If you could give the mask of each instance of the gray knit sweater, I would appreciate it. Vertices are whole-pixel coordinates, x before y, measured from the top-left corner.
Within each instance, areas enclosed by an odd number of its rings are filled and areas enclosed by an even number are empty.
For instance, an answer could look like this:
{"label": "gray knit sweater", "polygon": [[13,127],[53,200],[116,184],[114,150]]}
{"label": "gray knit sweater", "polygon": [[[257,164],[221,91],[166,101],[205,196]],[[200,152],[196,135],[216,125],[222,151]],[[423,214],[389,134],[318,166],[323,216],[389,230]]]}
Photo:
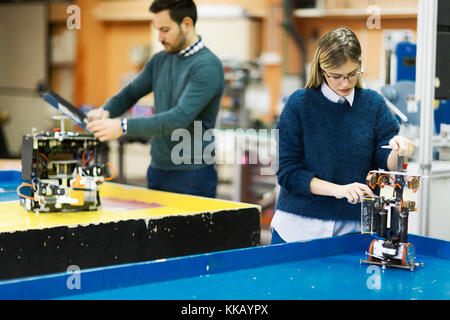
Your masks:
{"label": "gray knit sweater", "polygon": [[[104,105],[104,109],[109,111],[112,118],[120,116],[135,104],[142,97],[149,93],[154,92],[156,114],[149,117],[137,118],[128,118],[127,123],[127,136],[152,136],[151,153],[151,163],[155,168],[168,170],[175,169],[185,170],[203,167],[212,161],[211,156],[212,152],[203,152],[214,140],[202,139],[204,131],[214,128],[224,87],[224,77],[222,63],[208,48],[204,48],[194,54],[187,57],[162,51],[152,57],[146,64],[143,70],[134,81],[124,88]],[[172,141],[171,136],[175,129],[187,129],[190,135],[191,153],[187,155],[190,160],[176,165],[171,158],[171,154],[174,147],[182,141],[181,137]],[[194,121],[201,121],[201,131],[194,137]]]}

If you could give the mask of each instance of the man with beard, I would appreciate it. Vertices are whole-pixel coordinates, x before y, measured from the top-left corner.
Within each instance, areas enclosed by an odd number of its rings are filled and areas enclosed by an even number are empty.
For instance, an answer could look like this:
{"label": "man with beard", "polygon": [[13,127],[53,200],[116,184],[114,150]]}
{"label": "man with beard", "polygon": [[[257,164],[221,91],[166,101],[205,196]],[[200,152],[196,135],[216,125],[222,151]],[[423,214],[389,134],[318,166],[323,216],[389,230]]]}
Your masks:
{"label": "man with beard", "polygon": [[[195,30],[197,15],[196,4],[191,0],[155,0],[149,8],[153,15],[153,24],[158,33],[158,39],[164,47],[162,51],[154,55],[147,63],[135,80],[106,102],[103,107],[93,110],[88,115],[89,123],[88,127],[100,141],[116,139],[125,134],[129,136],[152,136],[151,151],[151,163],[147,172],[148,188],[158,190],[209,197],[216,197],[217,173],[213,163],[214,159],[214,152],[210,152],[213,139],[203,139],[205,131],[214,128],[224,87],[223,67],[219,59],[207,48]],[[130,108],[142,97],[150,93],[154,92],[155,112],[153,116],[141,118],[118,118]],[[173,156],[178,156],[178,152],[172,152],[179,142],[172,138],[172,133],[179,128],[190,134],[189,147],[182,150],[191,150],[190,155],[182,154],[183,161],[174,161]],[[201,131],[194,134],[194,128]]]}

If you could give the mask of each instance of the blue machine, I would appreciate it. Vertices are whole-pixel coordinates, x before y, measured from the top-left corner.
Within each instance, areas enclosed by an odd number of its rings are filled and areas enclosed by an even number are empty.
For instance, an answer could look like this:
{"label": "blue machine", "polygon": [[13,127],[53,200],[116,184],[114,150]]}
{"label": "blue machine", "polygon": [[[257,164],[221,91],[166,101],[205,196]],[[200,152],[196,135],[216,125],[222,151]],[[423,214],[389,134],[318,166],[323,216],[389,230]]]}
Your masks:
{"label": "blue machine", "polygon": [[[415,83],[412,81],[405,81],[398,82],[393,85],[387,85],[381,88],[382,94],[400,110],[404,114],[408,117],[407,123],[416,126],[420,126],[420,106],[416,105],[414,100],[415,98]],[[413,103],[415,108],[408,107],[408,103]],[[402,122],[400,118],[396,116],[400,123]]]}
{"label": "blue machine", "polygon": [[[397,83],[393,85],[387,85],[382,88],[383,95],[408,117],[408,124],[420,126],[420,104],[415,111],[408,107],[408,99],[414,98],[415,88],[416,64],[417,44],[405,41],[398,44],[395,51],[397,59]],[[440,127],[441,123],[450,124],[450,100],[441,100],[438,108],[434,110],[435,132],[436,134],[440,134]],[[401,120],[398,116],[397,118],[401,123]]]}
{"label": "blue machine", "polygon": [[[415,90],[416,64],[416,56],[417,48],[416,44],[406,41],[404,41],[397,44],[395,52],[397,61],[396,80],[396,84],[383,86],[381,90],[383,95],[399,109],[402,113],[408,117],[408,124],[416,126],[420,126],[420,107],[414,102]],[[403,121],[396,115],[397,120],[401,123]],[[414,109],[410,107],[414,105]]]}
{"label": "blue machine", "polygon": [[434,117],[436,132],[438,134],[440,134],[440,127],[442,123],[446,124],[450,124],[450,100],[444,100],[440,101],[439,106],[434,112]]}
{"label": "blue machine", "polygon": [[397,64],[397,82],[404,81],[415,81],[416,71],[416,56],[417,48],[416,44],[404,41],[406,42],[399,42],[396,48]]}

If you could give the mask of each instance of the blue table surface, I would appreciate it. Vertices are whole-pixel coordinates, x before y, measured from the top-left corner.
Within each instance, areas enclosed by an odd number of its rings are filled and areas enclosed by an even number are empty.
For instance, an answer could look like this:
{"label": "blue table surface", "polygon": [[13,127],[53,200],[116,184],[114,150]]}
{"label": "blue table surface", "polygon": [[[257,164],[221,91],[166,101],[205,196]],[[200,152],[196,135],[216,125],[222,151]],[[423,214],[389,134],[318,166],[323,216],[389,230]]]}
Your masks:
{"label": "blue table surface", "polygon": [[[330,257],[306,260],[268,266],[209,275],[203,275],[170,281],[166,281],[64,297],[63,299],[161,299],[167,300],[190,299],[207,300],[211,299],[226,300],[230,299],[234,300],[295,299],[430,299],[450,299],[450,292],[449,281],[445,281],[435,273],[429,274],[423,269],[413,273],[403,270],[390,270],[382,272],[378,269],[380,275],[379,286],[373,278],[377,274],[367,265],[361,265],[357,262],[363,257],[358,253]],[[435,271],[449,276],[449,264],[438,259],[418,256],[428,265],[432,265]]]}
{"label": "blue table surface", "polygon": [[[450,242],[446,241],[411,235],[408,240],[416,246],[417,260],[425,264],[414,271],[393,268],[384,270],[377,266],[359,263],[365,257],[364,252],[368,250],[371,238],[367,235],[355,234],[325,239],[225,251],[144,262],[84,270],[77,274],[64,273],[4,281],[0,282],[0,299],[112,299],[211,300],[344,299],[426,299],[441,299],[446,300],[450,298]],[[79,278],[80,289],[69,289],[67,283],[73,280],[75,276]]]}
{"label": "blue table surface", "polygon": [[[446,241],[411,235],[409,241],[415,245],[417,253],[416,261],[423,262],[425,266],[412,271],[400,269],[391,269],[383,270],[379,267],[360,263],[360,259],[366,259],[365,255],[371,240],[369,236],[357,234],[326,239],[226,251],[99,268],[82,270],[79,274],[63,273],[0,281],[0,299],[198,299],[202,300],[283,299],[450,299],[450,242]],[[0,171],[0,201],[19,200],[15,189],[21,182],[21,171]],[[75,276],[79,276],[81,289],[69,289],[67,283]]]}
{"label": "blue table surface", "polygon": [[19,200],[19,197],[16,191],[17,187],[21,184],[21,172],[16,170],[0,170],[0,201],[12,201]]}

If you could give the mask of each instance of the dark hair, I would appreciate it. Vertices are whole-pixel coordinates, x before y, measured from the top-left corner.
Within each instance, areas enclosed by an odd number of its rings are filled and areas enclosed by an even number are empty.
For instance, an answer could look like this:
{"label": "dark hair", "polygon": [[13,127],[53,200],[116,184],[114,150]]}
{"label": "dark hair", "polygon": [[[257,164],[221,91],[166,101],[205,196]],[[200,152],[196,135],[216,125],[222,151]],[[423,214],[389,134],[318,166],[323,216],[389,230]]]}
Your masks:
{"label": "dark hair", "polygon": [[195,27],[197,16],[197,11],[195,3],[191,0],[155,0],[152,4],[149,9],[151,13],[157,13],[161,11],[168,10],[171,18],[174,21],[179,25],[180,25],[185,17],[191,18]]}

